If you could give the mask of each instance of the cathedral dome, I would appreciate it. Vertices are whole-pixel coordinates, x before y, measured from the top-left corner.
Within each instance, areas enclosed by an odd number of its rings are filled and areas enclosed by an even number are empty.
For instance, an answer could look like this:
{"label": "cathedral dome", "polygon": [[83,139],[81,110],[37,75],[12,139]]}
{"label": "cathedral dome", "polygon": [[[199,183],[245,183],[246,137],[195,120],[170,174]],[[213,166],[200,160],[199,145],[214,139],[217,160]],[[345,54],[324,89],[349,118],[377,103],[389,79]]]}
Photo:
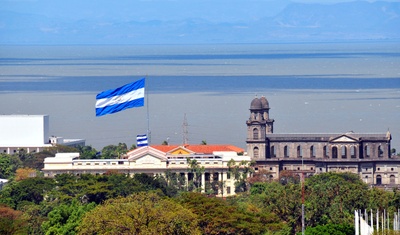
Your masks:
{"label": "cathedral dome", "polygon": [[262,105],[261,100],[256,97],[256,98],[253,99],[251,103],[250,109],[262,109]]}
{"label": "cathedral dome", "polygon": [[269,103],[267,99],[263,96],[263,97],[260,98],[260,101],[263,109],[269,109]]}

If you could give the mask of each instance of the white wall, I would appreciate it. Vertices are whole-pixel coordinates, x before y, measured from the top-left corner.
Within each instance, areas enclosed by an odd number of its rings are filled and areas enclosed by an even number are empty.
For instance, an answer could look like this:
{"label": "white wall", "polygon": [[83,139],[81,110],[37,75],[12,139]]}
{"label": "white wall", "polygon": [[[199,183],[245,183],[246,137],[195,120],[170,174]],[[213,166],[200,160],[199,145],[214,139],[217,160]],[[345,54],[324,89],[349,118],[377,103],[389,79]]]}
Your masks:
{"label": "white wall", "polygon": [[31,147],[42,146],[48,143],[49,139],[49,115],[0,115],[0,147],[24,147],[22,146]]}

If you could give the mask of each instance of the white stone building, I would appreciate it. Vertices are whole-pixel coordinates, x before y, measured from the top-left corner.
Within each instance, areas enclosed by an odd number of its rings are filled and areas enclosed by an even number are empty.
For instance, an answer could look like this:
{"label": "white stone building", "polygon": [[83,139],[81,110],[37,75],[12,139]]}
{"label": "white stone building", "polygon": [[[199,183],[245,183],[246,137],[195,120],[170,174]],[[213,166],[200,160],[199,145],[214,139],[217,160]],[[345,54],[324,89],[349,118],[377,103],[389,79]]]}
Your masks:
{"label": "white stone building", "polygon": [[12,154],[17,152],[20,148],[26,150],[28,153],[33,152],[41,152],[44,148],[53,146],[55,144],[67,145],[70,146],[85,145],[85,140],[79,139],[70,140],[52,136],[49,135],[49,115],[0,115],[0,153]]}
{"label": "white stone building", "polygon": [[200,167],[205,167],[201,177],[201,184],[202,192],[205,192],[206,186],[213,182],[221,182],[223,187],[218,189],[218,196],[229,196],[235,194],[235,179],[230,175],[228,163],[233,159],[237,165],[243,161],[251,162],[249,156],[240,156],[234,151],[215,151],[211,154],[197,153],[192,152],[183,146],[180,146],[168,152],[164,152],[152,147],[142,147],[129,152],[124,159],[79,159],[79,153],[59,153],[54,157],[49,157],[44,160],[44,168],[43,170],[45,177],[53,177],[58,174],[68,173],[76,175],[87,174],[104,174],[111,171],[115,171],[129,175],[143,173],[154,176],[159,175],[165,176],[166,172],[174,173],[184,177],[187,184],[193,180],[193,173],[190,172],[190,166],[187,159],[195,159],[198,163]]}

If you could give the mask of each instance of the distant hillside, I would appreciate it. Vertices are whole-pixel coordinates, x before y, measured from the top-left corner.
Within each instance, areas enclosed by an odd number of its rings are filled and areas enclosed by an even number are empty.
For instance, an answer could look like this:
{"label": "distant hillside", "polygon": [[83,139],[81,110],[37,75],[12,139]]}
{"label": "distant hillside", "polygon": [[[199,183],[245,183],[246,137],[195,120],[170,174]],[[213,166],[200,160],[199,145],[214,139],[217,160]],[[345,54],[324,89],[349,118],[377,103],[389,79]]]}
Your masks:
{"label": "distant hillside", "polygon": [[275,16],[246,20],[242,19],[236,22],[210,21],[203,18],[188,18],[177,20],[153,20],[141,21],[133,19],[118,20],[114,19],[85,19],[75,20],[56,18],[51,18],[40,15],[18,13],[7,11],[0,11],[0,44],[144,44],[193,43],[256,43],[279,42],[308,41],[364,40],[387,39],[400,39],[400,2],[378,2],[370,3],[363,1],[355,1],[330,5],[290,3]]}

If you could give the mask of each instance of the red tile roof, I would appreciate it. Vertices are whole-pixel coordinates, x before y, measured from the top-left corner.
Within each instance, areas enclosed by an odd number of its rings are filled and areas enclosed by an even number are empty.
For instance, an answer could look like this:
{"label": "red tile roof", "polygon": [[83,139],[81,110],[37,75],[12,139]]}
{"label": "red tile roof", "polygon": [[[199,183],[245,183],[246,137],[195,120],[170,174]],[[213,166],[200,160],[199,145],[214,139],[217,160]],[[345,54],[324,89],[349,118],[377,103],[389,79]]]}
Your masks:
{"label": "red tile roof", "polygon": [[200,154],[200,153],[205,154],[212,154],[213,152],[220,151],[233,151],[237,153],[243,153],[244,149],[231,145],[187,145],[183,146],[175,145],[168,145],[170,146],[164,145],[152,145],[151,147],[166,153],[179,147],[181,147],[193,152]]}

